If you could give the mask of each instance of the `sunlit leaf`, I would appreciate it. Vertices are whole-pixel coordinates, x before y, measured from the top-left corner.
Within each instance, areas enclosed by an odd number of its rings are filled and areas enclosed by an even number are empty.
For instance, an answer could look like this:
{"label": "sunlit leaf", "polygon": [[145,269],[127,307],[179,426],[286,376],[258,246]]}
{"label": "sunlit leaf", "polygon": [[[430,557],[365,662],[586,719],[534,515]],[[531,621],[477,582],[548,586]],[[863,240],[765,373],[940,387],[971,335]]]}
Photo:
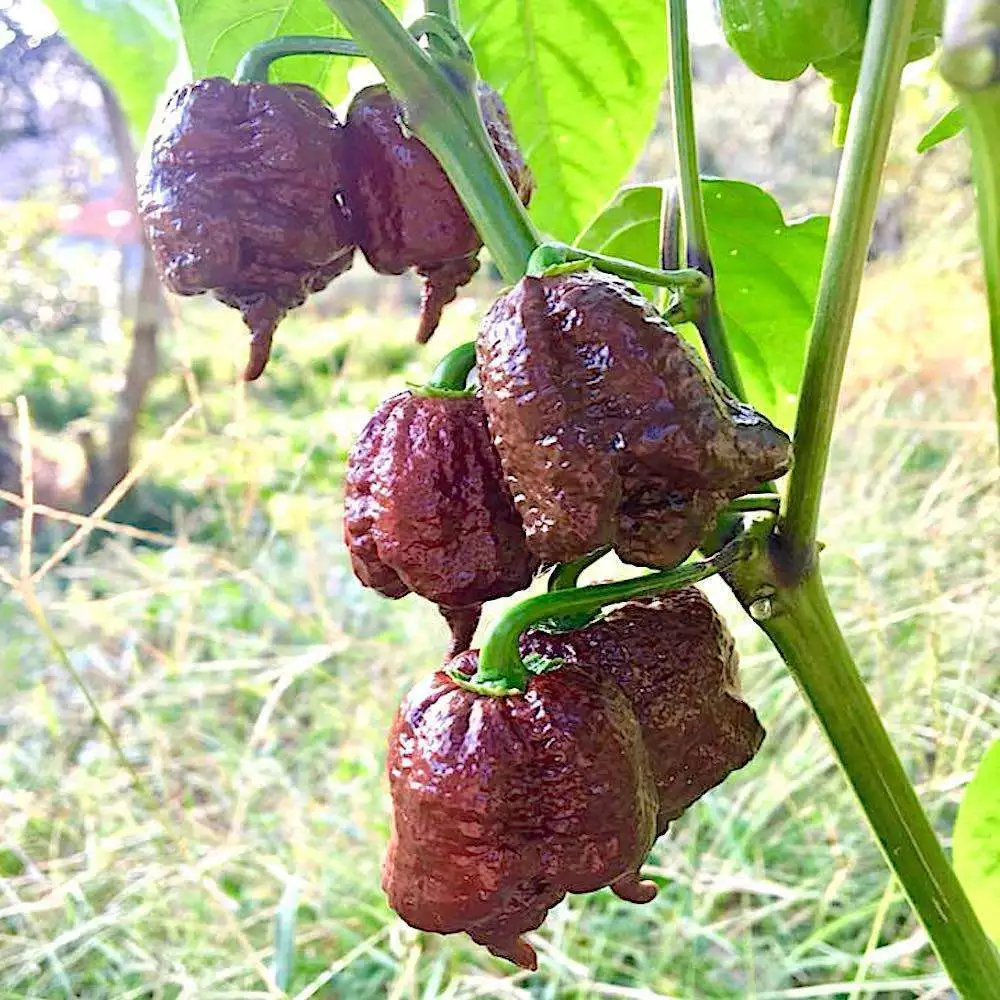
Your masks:
{"label": "sunlit leaf", "polygon": [[1000,943],[1000,739],[988,748],[965,792],[955,823],[952,846],[955,869],[985,929],[996,940]]}
{"label": "sunlit leaf", "polygon": [[544,3],[530,3],[525,0],[461,0],[461,21],[475,52],[480,73],[504,95],[518,135],[539,185],[531,211],[542,230],[560,239],[570,239],[623,182],[643,147],[653,126],[666,75],[665,4],[660,0],[548,0]]}
{"label": "sunlit leaf", "polygon": [[167,0],[46,0],[64,36],[114,89],[137,140],[143,135],[150,121],[158,98],[177,61],[179,32],[172,4]]}
{"label": "sunlit leaf", "polygon": [[[828,227],[827,217],[817,216],[786,224],[778,205],[769,194],[749,183],[705,178],[703,188],[718,293],[727,328],[751,401],[781,426],[790,426],[794,417]],[[662,189],[654,184],[624,188],[578,237],[579,246],[653,266],[658,266]]]}

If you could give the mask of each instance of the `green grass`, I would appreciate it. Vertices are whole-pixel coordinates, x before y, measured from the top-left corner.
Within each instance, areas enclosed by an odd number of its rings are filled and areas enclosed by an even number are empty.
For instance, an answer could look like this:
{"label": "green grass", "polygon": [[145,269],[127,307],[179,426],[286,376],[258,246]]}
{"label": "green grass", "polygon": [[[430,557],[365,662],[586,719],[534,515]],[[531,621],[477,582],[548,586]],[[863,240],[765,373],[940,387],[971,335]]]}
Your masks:
{"label": "green grass", "polygon": [[[662,885],[658,901],[639,909],[604,892],[561,904],[533,940],[542,960],[538,975],[515,972],[461,938],[419,935],[392,918],[378,887],[388,819],[383,736],[402,692],[441,657],[446,630],[433,611],[411,598],[393,604],[362,590],[349,573],[340,538],[339,482],[345,451],[377,399],[427,373],[434,359],[469,331],[469,320],[455,313],[426,361],[409,345],[409,320],[353,314],[329,323],[301,317],[284,328],[271,376],[246,393],[231,386],[242,347],[235,325],[216,311],[193,309],[174,352],[182,363],[157,384],[145,426],[151,442],[197,398],[202,407],[149,473],[178,542],[168,550],[107,534],[98,547],[77,551],[38,585],[39,602],[60,646],[99,704],[146,792],[136,790],[55,650],[15,596],[0,590],[0,998],[212,999],[269,997],[421,1000],[466,998],[756,1000],[814,997],[950,997],[925,936],[892,881],[794,683],[734,603],[712,585],[739,638],[746,691],[769,731],[759,758],[691,809],[656,847],[647,870]],[[940,359],[980,335],[978,306],[950,307],[944,336],[925,315],[923,332],[936,346],[930,367],[910,348],[920,332],[898,319],[896,274],[877,276],[869,294],[828,488],[823,531],[833,600],[893,737],[942,836],[947,839],[960,793],[985,745],[1000,734],[1000,555],[996,543],[1000,506],[986,376]],[[285,988],[275,982],[276,941],[295,943],[278,957]],[[14,537],[0,564],[16,572]]]}

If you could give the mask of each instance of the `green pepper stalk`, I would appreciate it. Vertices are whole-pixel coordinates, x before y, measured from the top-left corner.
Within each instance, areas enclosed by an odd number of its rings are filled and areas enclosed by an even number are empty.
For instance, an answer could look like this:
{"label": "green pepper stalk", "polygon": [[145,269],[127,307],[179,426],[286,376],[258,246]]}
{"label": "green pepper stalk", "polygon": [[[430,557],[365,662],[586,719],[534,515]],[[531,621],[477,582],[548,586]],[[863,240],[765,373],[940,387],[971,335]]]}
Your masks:
{"label": "green pepper stalk", "polygon": [[598,270],[618,276],[630,281],[682,291],[691,298],[710,296],[712,288],[710,279],[699,270],[692,268],[673,270],[664,270],[648,267],[631,261],[577,248],[561,242],[546,242],[536,248],[528,262],[527,274],[537,276],[551,268],[573,263],[588,263]]}
{"label": "green pepper stalk", "polygon": [[306,35],[288,35],[274,38],[254,46],[242,58],[236,68],[233,79],[235,83],[267,82],[271,65],[277,60],[291,56],[314,55],[357,57],[365,56],[363,50],[352,40],[340,38]]}
{"label": "green pepper stalk", "polygon": [[998,434],[1000,434],[1000,54],[1000,2],[996,0],[951,0],[947,7],[946,28],[940,62],[941,73],[956,91],[963,111],[972,152],[974,177],[979,209],[979,229],[985,270],[993,361],[993,383]]}
{"label": "green pepper stalk", "polygon": [[461,686],[480,694],[496,697],[520,694],[526,689],[530,672],[520,653],[519,642],[521,634],[535,624],[548,620],[597,613],[602,607],[640,597],[656,596],[701,581],[728,569],[751,555],[752,543],[748,537],[742,535],[707,559],[617,582],[555,590],[520,602],[507,611],[493,628],[480,654],[478,671],[470,677],[455,671],[448,672],[451,679]]}

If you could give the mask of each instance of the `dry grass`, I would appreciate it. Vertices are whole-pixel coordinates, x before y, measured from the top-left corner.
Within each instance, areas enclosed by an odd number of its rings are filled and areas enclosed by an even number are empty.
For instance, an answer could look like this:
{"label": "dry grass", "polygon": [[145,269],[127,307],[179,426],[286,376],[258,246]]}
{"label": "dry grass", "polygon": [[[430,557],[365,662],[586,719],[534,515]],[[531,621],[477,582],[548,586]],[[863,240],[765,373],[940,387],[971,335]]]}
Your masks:
{"label": "dry grass", "polygon": [[[151,547],[115,531],[98,547],[77,547],[58,563],[38,552],[25,567],[15,544],[4,566],[10,588],[0,597],[0,998],[366,998],[463,1000],[467,998],[755,1000],[816,997],[949,997],[926,939],[879,856],[813,721],[781,664],[723,594],[744,654],[744,682],[770,733],[758,760],[692,809],[655,850],[648,869],[663,887],[657,903],[637,909],[602,893],[561,904],[535,939],[544,969],[536,976],[517,973],[461,940],[418,935],[392,919],[377,885],[388,821],[382,776],[384,731],[404,688],[439,658],[445,630],[433,613],[413,600],[386,603],[359,589],[346,567],[338,530],[335,481],[325,489],[301,477],[275,498],[261,498],[251,431],[238,429],[252,403],[217,391],[163,460],[226,470],[205,486],[231,532],[229,542],[190,543],[185,517],[176,522],[172,547]],[[986,379],[963,362],[964,344],[983,328],[968,290],[945,310],[922,277],[901,287],[897,275],[876,275],[868,290],[825,508],[826,563],[836,608],[897,744],[943,837],[947,836],[962,789],[983,747],[1000,733],[1000,566],[997,467]],[[333,385],[323,411],[301,417],[308,451],[333,433],[349,437],[370,401]],[[931,349],[908,349],[941,321]],[[923,307],[898,305],[920,286]],[[100,708],[99,723],[75,676]],[[243,479],[233,451],[248,459]]]}

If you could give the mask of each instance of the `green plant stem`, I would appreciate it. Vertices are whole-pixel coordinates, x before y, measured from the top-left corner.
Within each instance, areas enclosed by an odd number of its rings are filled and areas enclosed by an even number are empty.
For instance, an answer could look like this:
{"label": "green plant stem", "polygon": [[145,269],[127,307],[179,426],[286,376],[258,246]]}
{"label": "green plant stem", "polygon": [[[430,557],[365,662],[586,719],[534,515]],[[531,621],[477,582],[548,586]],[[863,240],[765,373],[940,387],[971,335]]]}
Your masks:
{"label": "green plant stem", "polygon": [[876,208],[916,0],[872,0],[858,88],[852,108],[842,163],[836,190],[794,433],[795,463],[790,478],[783,532],[802,567],[812,559],[818,524],[820,505],[838,399]]}
{"label": "green plant stem", "polygon": [[729,502],[726,506],[726,511],[732,513],[768,512],[777,515],[780,510],[781,499],[776,493],[748,494]]}
{"label": "green plant stem", "polygon": [[979,229],[986,283],[993,365],[993,384],[998,437],[1000,437],[1000,56],[1000,0],[952,0],[948,7],[947,29],[939,62],[941,73],[956,91],[962,109],[971,148],[979,215]]}
{"label": "green plant stem", "polygon": [[558,565],[551,573],[548,580],[547,589],[549,593],[576,587],[583,572],[602,558],[610,551],[611,546],[604,546],[585,556],[572,562]]}
{"label": "green plant stem", "polygon": [[520,653],[519,640],[522,633],[536,623],[576,615],[594,613],[606,605],[623,602],[633,598],[660,594],[698,582],[723,571],[749,555],[753,543],[746,537],[740,537],[727,545],[709,559],[612,583],[555,590],[520,602],[508,610],[494,626],[480,654],[478,671],[471,679],[450,675],[459,683],[485,694],[502,695],[524,690],[529,675]]}
{"label": "green plant stem", "polygon": [[[699,170],[693,103],[691,66],[686,0],[667,0],[667,15],[669,39],[669,74],[673,114],[673,135],[680,193],[680,217],[687,251],[685,264],[706,274],[714,286],[714,273]],[[738,367],[727,337],[718,297],[714,292],[701,301],[694,320],[709,358],[717,375],[739,399],[746,400],[746,393]]]}
{"label": "green plant stem", "polygon": [[465,395],[468,376],[476,364],[476,349],[475,342],[468,342],[453,349],[438,364],[422,391],[432,395],[440,392]]}
{"label": "green plant stem", "polygon": [[[726,579],[775,645],[816,714],[847,779],[854,790],[890,867],[895,871],[956,988],[966,1000],[992,1000],[1000,985],[1000,958],[986,936],[935,835],[862,680],[832,612],[818,569],[814,567],[792,587],[784,586],[759,560],[736,565]],[[751,609],[761,593],[768,593],[769,619]],[[771,587],[760,583],[770,575]]]}
{"label": "green plant stem", "polygon": [[281,58],[310,54],[358,57],[365,54],[356,43],[348,39],[303,35],[288,35],[274,38],[254,46],[242,58],[236,68],[233,79],[236,83],[255,82],[267,82],[271,64]]}
{"label": "green plant stem", "polygon": [[504,279],[513,283],[524,274],[528,260],[541,239],[510,182],[483,125],[473,92],[461,93],[427,53],[423,52],[381,0],[324,0],[377,66],[391,90],[404,105],[408,124],[434,154],[459,193]]}
{"label": "green plant stem", "polygon": [[458,13],[456,0],[425,0],[424,5],[425,14],[436,14],[446,18],[454,23],[458,24]]}
{"label": "green plant stem", "polygon": [[535,249],[528,264],[528,274],[539,274],[551,267],[574,262],[589,263],[599,270],[616,275],[630,281],[679,290],[693,298],[711,295],[711,284],[706,275],[694,268],[685,268],[677,270],[664,270],[648,267],[631,261],[577,248],[561,242],[545,242]]}

